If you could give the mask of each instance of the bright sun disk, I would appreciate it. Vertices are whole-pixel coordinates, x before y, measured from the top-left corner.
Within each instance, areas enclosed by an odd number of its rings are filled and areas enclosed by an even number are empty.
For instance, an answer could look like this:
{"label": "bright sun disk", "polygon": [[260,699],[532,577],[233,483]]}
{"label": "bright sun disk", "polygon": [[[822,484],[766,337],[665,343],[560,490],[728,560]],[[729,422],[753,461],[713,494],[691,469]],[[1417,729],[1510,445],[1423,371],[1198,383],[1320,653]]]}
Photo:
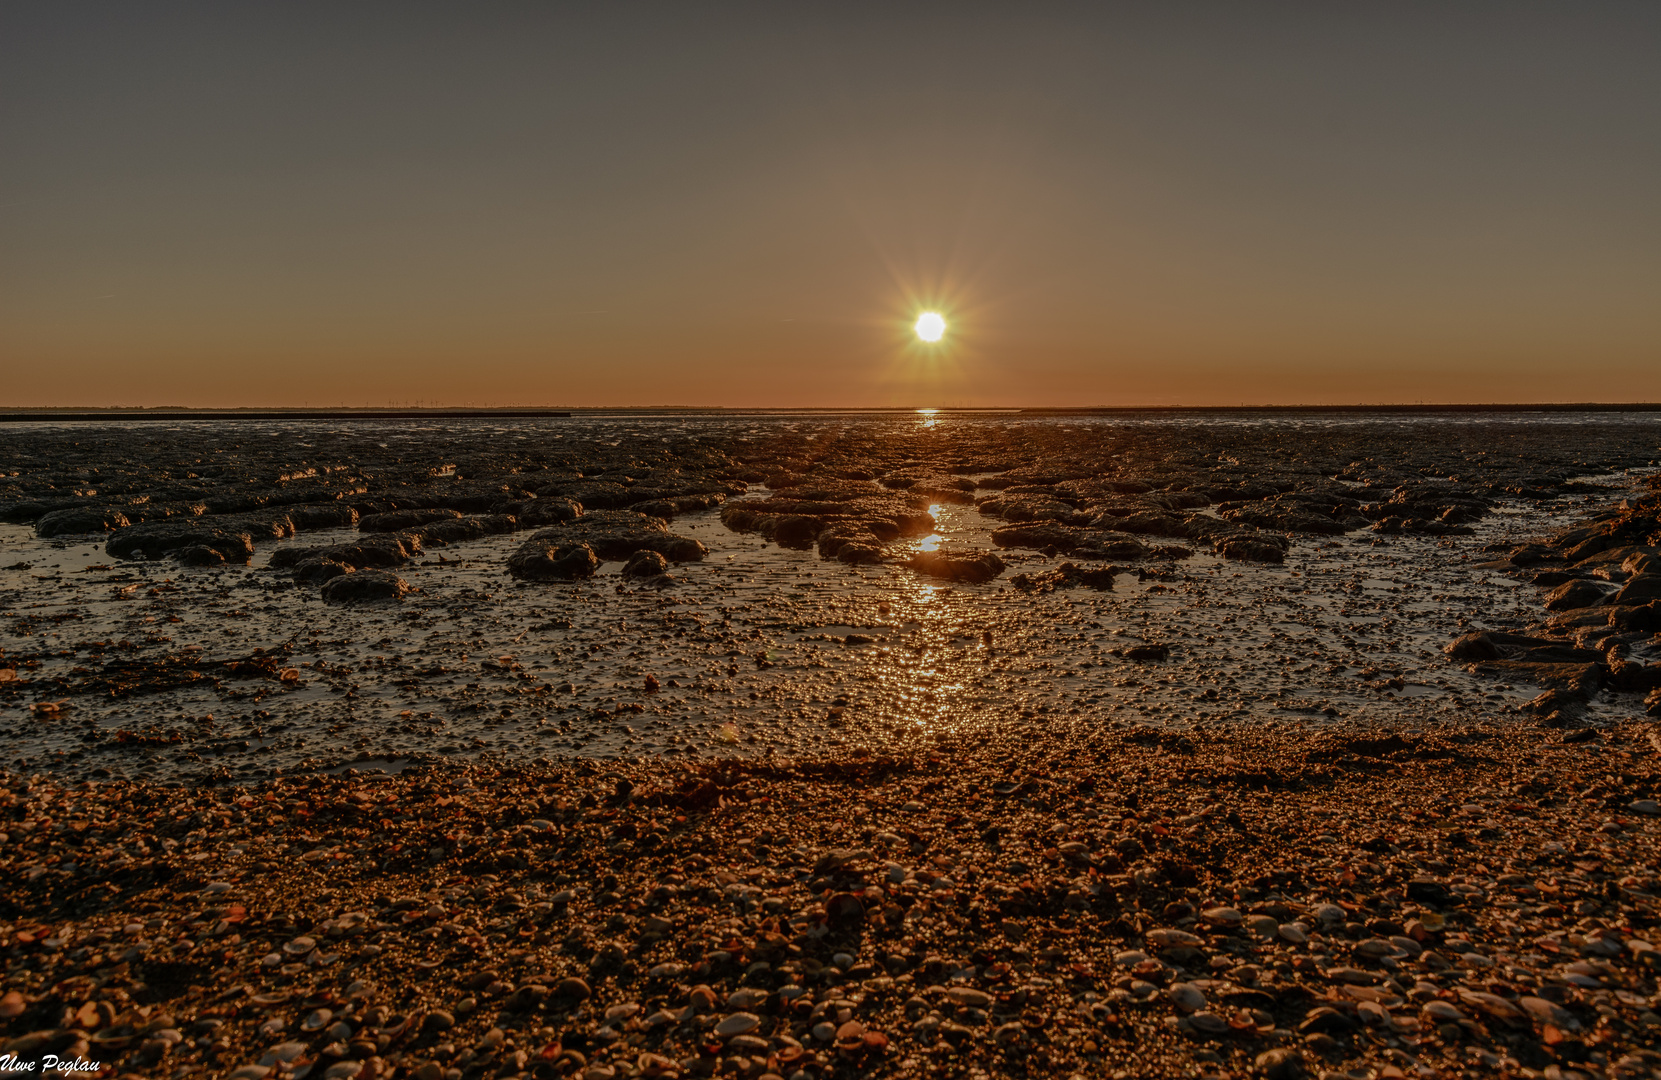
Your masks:
{"label": "bright sun disk", "polygon": [[940,341],[946,329],[946,322],[942,316],[935,312],[924,312],[919,317],[914,327],[915,332],[921,340],[932,343]]}

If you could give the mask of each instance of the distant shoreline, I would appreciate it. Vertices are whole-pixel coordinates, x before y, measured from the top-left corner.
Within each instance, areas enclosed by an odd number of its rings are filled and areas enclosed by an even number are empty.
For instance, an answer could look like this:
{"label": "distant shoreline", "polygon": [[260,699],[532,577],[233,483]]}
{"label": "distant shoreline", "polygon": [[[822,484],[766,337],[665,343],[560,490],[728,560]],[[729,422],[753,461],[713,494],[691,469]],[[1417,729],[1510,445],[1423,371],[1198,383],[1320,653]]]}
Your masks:
{"label": "distant shoreline", "polygon": [[[926,411],[909,407],[835,408],[748,408],[663,406],[554,409],[245,409],[49,408],[0,411],[0,423],[121,421],[284,420],[406,420],[519,419],[630,417],[904,415]],[[1661,413],[1661,403],[1587,403],[1305,405],[1182,406],[1176,405],[1076,407],[989,408],[943,408],[925,410],[935,415],[986,416],[1124,416],[1175,415],[1456,414],[1605,412],[1610,413]]]}

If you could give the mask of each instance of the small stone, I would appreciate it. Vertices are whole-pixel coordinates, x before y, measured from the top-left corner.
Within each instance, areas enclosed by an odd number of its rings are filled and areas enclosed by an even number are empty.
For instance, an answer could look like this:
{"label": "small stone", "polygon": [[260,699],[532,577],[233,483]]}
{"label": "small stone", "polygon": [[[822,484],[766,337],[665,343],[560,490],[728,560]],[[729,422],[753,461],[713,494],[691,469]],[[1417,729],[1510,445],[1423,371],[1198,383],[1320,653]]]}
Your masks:
{"label": "small stone", "polygon": [[1190,983],[1175,983],[1165,991],[1166,997],[1180,1010],[1187,1013],[1197,1012],[1206,1006],[1207,1000],[1203,992]]}
{"label": "small stone", "polygon": [[1295,1051],[1283,1048],[1267,1050],[1255,1058],[1255,1066],[1267,1080],[1295,1080],[1303,1075],[1304,1067],[1302,1059]]}
{"label": "small stone", "polygon": [[1574,1031],[1580,1028],[1580,1023],[1574,1015],[1560,1005],[1538,997],[1522,997],[1515,1004],[1536,1023],[1542,1025],[1549,1025],[1564,1031]]}
{"label": "small stone", "polygon": [[1308,940],[1307,933],[1298,923],[1286,923],[1279,925],[1278,934],[1281,939],[1291,944],[1300,946],[1306,944]]}
{"label": "small stone", "polygon": [[1203,944],[1203,939],[1197,935],[1182,930],[1166,928],[1149,931],[1146,936],[1149,943],[1157,948],[1163,948],[1183,946],[1197,946]]}
{"label": "small stone", "polygon": [[947,997],[955,1004],[960,1006],[984,1009],[989,1008],[993,1001],[989,994],[972,988],[959,986],[950,988],[947,992]]}
{"label": "small stone", "polygon": [[736,1010],[752,1010],[763,1004],[769,996],[766,991],[755,988],[742,988],[733,992],[727,999],[727,1007]]}
{"label": "small stone", "polygon": [[1216,1036],[1228,1033],[1230,1029],[1228,1021],[1214,1012],[1206,1011],[1200,1011],[1187,1018],[1196,1030],[1204,1034]]}
{"label": "small stone", "polygon": [[1435,1000],[1425,1003],[1421,1010],[1422,1015],[1434,1023],[1457,1023],[1465,1019],[1464,1014],[1457,1008],[1448,1002],[1439,1000]]}
{"label": "small stone", "polygon": [[556,984],[555,994],[562,997],[573,998],[579,1000],[585,1000],[593,993],[586,981],[577,977],[566,977]]}
{"label": "small stone", "polygon": [[1235,908],[1225,906],[1208,909],[1202,912],[1201,917],[1204,921],[1216,926],[1230,928],[1240,926],[1243,920],[1242,914]]}
{"label": "small stone", "polygon": [[812,1026],[811,1033],[815,1039],[824,1042],[828,1042],[835,1038],[836,1030],[836,1025],[826,1022],[822,1022]]}
{"label": "small stone", "polygon": [[714,1027],[714,1034],[718,1037],[724,1039],[737,1035],[746,1034],[760,1026],[760,1018],[753,1013],[745,1012],[735,1012],[722,1020]]}
{"label": "small stone", "polygon": [[328,1009],[317,1009],[307,1016],[301,1023],[302,1030],[309,1031],[317,1031],[329,1024],[333,1017],[332,1011]]}
{"label": "small stone", "polygon": [[1661,815],[1661,802],[1651,799],[1639,799],[1628,804],[1627,809],[1635,813],[1654,816]]}
{"label": "small stone", "polygon": [[424,1017],[422,1023],[423,1029],[431,1031],[444,1031],[453,1028],[456,1022],[454,1015],[446,1010],[433,1010]]}

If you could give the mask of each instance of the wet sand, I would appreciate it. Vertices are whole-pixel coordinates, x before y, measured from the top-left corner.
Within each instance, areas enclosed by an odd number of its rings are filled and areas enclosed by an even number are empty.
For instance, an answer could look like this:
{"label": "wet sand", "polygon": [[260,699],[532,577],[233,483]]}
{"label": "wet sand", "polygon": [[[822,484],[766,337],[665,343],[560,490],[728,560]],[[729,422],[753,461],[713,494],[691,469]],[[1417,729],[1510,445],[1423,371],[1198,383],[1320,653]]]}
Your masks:
{"label": "wet sand", "polygon": [[[6,1045],[21,1055],[71,1050],[136,1075],[344,1076],[911,1075],[1651,1075],[1656,1034],[1654,746],[1639,678],[1600,682],[1542,721],[1538,664],[1472,665],[1443,651],[1460,633],[1554,633],[1571,647],[1618,649],[1603,671],[1648,669],[1649,635],[1546,628],[1537,565],[1506,555],[1646,488],[1658,427],[1642,416],[1270,422],[750,419],[451,425],[180,425],[168,430],[71,425],[0,434],[12,485],[0,499],[0,612],[9,626],[0,696],[10,766],[5,860]],[[507,570],[528,545],[568,553],[579,536],[592,551],[669,550],[668,575],[624,576],[625,552],[577,581],[517,580]],[[326,569],[339,582],[401,577],[400,600],[332,604],[289,548],[349,559],[386,534],[407,553],[389,568]],[[133,539],[182,521],[194,544],[123,558]],[[433,522],[387,534],[332,523],[412,512]],[[90,519],[113,527],[92,536],[52,528]]]}

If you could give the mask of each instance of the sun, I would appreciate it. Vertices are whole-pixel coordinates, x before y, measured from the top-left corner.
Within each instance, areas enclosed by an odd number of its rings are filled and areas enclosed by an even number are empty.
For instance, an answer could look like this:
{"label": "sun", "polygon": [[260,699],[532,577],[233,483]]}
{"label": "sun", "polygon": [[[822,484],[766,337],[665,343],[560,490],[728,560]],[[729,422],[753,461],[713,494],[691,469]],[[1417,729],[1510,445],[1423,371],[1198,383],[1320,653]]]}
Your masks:
{"label": "sun", "polygon": [[941,340],[945,332],[947,325],[945,319],[938,313],[930,311],[922,313],[915,323],[914,330],[919,339],[925,342],[934,343]]}

